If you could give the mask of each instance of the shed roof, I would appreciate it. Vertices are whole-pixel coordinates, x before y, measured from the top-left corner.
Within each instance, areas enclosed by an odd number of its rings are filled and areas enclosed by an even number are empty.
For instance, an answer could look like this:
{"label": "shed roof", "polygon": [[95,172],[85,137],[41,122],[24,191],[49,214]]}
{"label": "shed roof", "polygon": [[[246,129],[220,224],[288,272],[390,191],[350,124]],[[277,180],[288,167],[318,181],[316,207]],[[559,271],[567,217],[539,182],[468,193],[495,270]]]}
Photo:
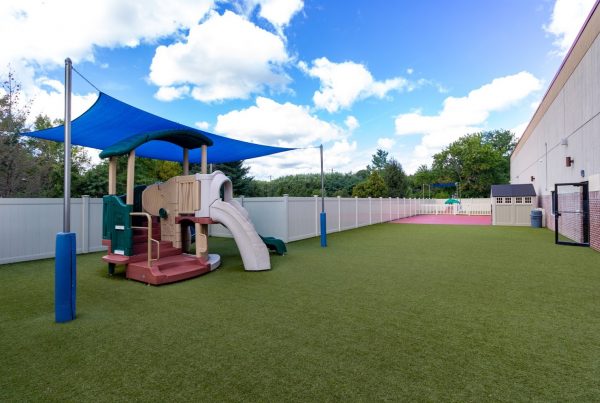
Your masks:
{"label": "shed roof", "polygon": [[533,184],[505,184],[503,185],[492,185],[491,190],[491,197],[514,197],[533,196],[537,196]]}

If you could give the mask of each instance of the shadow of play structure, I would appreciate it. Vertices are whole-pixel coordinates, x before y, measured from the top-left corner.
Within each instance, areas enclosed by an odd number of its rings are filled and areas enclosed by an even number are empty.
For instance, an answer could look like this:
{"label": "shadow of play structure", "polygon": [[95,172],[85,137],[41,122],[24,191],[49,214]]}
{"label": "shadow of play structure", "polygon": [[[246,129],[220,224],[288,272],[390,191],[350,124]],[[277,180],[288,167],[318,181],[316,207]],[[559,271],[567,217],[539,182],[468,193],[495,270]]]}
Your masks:
{"label": "shadow of play structure", "polygon": [[[113,274],[116,265],[125,265],[127,278],[155,285],[170,283],[196,277],[216,269],[220,264],[220,256],[208,253],[208,224],[222,224],[230,230],[237,245],[246,271],[262,271],[271,269],[268,247],[282,254],[286,252],[284,242],[274,238],[262,238],[256,231],[247,211],[233,198],[233,188],[231,180],[220,171],[207,174],[207,147],[213,144],[208,137],[192,130],[169,130],[133,136],[110,146],[100,154],[100,158],[109,158],[109,195],[103,197],[103,244],[108,247],[108,254],[102,258],[108,265],[109,273]],[[135,162],[135,148],[147,142],[156,140],[169,142],[183,147],[183,175],[174,177],[165,182],[146,186],[134,186]],[[121,155],[128,155],[127,180],[127,192],[125,196],[116,196],[116,158]],[[189,175],[189,149],[201,148],[201,174]],[[191,242],[191,231],[195,238],[195,254],[188,253]]]}

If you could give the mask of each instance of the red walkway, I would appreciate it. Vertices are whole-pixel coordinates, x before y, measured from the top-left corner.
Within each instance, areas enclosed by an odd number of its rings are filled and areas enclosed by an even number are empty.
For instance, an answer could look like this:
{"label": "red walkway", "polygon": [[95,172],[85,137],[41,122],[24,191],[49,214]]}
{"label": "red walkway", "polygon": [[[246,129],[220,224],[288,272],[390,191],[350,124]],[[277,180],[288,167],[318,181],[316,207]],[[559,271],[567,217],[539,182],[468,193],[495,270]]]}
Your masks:
{"label": "red walkway", "polygon": [[482,216],[452,215],[420,215],[411,217],[399,219],[391,222],[393,223],[408,224],[428,224],[463,225],[491,225],[492,217],[491,216]]}

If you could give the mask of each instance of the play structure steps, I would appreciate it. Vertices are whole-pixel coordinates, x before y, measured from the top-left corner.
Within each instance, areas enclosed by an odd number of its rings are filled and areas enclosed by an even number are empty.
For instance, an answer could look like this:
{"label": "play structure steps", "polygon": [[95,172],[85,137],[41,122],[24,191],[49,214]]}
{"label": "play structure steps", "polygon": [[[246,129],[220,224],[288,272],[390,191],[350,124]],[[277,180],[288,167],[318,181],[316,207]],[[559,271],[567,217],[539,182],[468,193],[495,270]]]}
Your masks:
{"label": "play structure steps", "polygon": [[195,277],[212,271],[210,265],[198,258],[180,253],[181,254],[164,257],[152,262],[149,268],[147,260],[137,262],[133,263],[129,263],[127,270],[127,278],[156,285],[175,282]]}

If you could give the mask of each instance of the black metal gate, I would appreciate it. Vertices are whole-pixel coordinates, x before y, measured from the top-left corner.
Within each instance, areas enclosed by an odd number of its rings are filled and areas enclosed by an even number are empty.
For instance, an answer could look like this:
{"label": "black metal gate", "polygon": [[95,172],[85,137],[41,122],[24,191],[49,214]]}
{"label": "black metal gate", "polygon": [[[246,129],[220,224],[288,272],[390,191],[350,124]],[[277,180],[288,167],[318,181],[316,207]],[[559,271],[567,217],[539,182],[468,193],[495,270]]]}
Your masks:
{"label": "black metal gate", "polygon": [[568,183],[556,184],[553,194],[553,211],[555,219],[555,243],[563,245],[584,246],[589,246],[590,242],[589,201],[588,182],[582,182],[580,183]]}

